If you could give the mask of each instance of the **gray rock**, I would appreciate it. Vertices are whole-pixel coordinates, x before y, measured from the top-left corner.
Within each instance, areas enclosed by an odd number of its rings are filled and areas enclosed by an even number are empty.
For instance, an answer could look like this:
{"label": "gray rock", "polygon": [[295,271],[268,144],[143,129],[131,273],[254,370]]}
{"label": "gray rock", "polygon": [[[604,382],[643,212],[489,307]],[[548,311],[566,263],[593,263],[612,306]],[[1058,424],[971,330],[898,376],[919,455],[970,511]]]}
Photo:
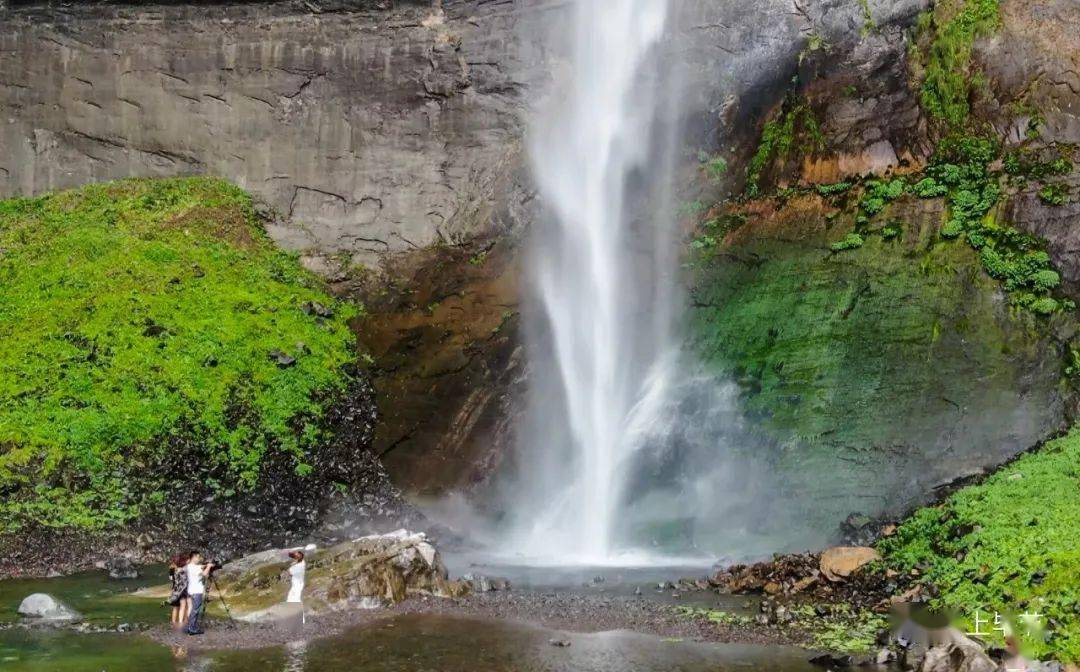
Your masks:
{"label": "gray rock", "polygon": [[926,653],[919,668],[919,672],[994,672],[998,671],[998,665],[987,655],[979,644],[954,630],[950,630],[945,638],[944,643],[931,647]]}
{"label": "gray rock", "polygon": [[[551,49],[541,21],[564,8],[534,0],[371,3],[348,0],[333,2],[333,21],[290,3],[159,4],[149,8],[75,2],[58,12],[44,5],[8,9],[0,22],[0,119],[0,198],[130,176],[223,175],[256,192],[269,236],[288,249],[331,257],[342,254],[370,266],[384,255],[518,228],[532,189],[521,184],[526,170],[521,141],[533,90],[549,78]],[[670,44],[688,55],[681,96],[698,135],[712,134],[717,119],[744,131],[741,143],[757,130],[757,114],[780,100],[810,35],[818,35],[840,52],[860,47],[878,54],[876,34],[857,41],[863,13],[860,0],[792,4],[789,0],[762,0],[753,3],[685,2]],[[871,1],[877,26],[908,25],[927,0]]]}
{"label": "gray rock", "polygon": [[134,564],[130,559],[123,557],[118,557],[106,561],[105,568],[110,579],[119,580],[129,580],[138,578],[139,574]]}
{"label": "gray rock", "polygon": [[78,621],[82,619],[82,615],[56,598],[46,593],[34,593],[23,599],[18,608],[19,615],[31,620],[44,623],[57,623]]}
{"label": "gray rock", "polygon": [[473,591],[479,593],[509,590],[511,584],[508,579],[497,577],[490,577],[485,575],[469,573],[463,576],[462,580],[470,585]]}
{"label": "gray rock", "polygon": [[294,366],[296,363],[296,359],[280,350],[275,349],[268,353],[268,357],[281,368],[286,368]]}

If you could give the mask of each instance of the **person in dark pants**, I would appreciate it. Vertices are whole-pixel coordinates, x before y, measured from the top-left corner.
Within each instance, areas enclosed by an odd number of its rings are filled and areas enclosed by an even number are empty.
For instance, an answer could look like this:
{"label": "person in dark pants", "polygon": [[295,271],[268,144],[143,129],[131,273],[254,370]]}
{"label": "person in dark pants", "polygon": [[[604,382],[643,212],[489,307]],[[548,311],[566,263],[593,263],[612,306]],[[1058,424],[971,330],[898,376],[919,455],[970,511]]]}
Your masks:
{"label": "person in dark pants", "polygon": [[205,596],[205,581],[213,567],[212,563],[204,563],[201,554],[197,551],[193,551],[185,568],[188,581],[187,592],[192,601],[185,631],[189,635],[199,635],[204,633],[199,623],[204,608]]}

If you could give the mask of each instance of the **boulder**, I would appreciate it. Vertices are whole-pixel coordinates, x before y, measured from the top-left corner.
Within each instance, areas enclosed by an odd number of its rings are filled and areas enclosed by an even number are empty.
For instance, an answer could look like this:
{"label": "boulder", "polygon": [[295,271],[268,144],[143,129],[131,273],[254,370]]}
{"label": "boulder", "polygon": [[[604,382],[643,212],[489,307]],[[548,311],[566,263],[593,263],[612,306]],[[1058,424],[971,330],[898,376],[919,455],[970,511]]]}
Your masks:
{"label": "boulder", "polygon": [[123,557],[118,557],[105,562],[105,568],[110,579],[119,580],[129,580],[138,578],[139,574],[137,569],[134,564],[129,558]]}
{"label": "boulder", "polygon": [[834,582],[841,581],[855,573],[867,564],[881,558],[876,550],[870,547],[841,546],[827,549],[821,555],[819,564],[821,573],[829,580]]}
{"label": "boulder", "polygon": [[509,590],[510,586],[509,580],[502,578],[470,573],[463,576],[462,581],[468,584],[473,592],[479,593]]}
{"label": "boulder", "polygon": [[998,671],[998,665],[987,655],[979,644],[954,630],[950,629],[944,642],[930,648],[923,657],[919,672],[994,672]]}
{"label": "boulder", "polygon": [[[362,537],[326,548],[306,552],[307,572],[303,598],[305,611],[309,614],[350,609],[375,608],[403,601],[410,594],[427,594],[443,597],[458,597],[470,592],[470,583],[450,580],[438,552],[424,534],[398,530],[392,533]],[[251,621],[272,620],[280,615],[289,586],[287,549],[276,549],[244,557],[227,564],[215,574],[218,584],[235,618]]]}
{"label": "boulder", "polygon": [[78,621],[82,619],[82,615],[53,596],[45,593],[34,593],[23,599],[18,608],[18,613],[25,618],[44,623],[57,623]]}

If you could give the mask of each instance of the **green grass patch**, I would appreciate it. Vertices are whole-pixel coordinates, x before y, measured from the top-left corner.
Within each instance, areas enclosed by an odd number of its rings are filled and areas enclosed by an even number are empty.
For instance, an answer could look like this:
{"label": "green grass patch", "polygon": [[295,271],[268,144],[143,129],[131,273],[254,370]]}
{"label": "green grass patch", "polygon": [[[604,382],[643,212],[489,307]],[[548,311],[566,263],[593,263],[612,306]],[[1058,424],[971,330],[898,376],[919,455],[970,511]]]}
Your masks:
{"label": "green grass patch", "polygon": [[[153,510],[163,502],[164,465],[173,464],[179,478],[203,477],[225,497],[256,486],[265,461],[272,455],[290,462],[298,475],[309,473],[308,454],[323,438],[318,425],[326,406],[349,382],[342,369],[355,359],[354,339],[346,323],[357,311],[328,297],[315,277],[302,269],[295,256],[276,249],[258,225],[249,197],[242,190],[214,178],[131,180],[92,186],[37,198],[0,201],[0,342],[0,512],[0,531],[9,532],[28,526],[93,529],[124,523]],[[169,455],[171,442],[181,436],[200,448],[190,455]],[[316,316],[311,301],[332,309],[332,315]]]}
{"label": "green grass patch", "polygon": [[1017,613],[1036,610],[1043,615],[1042,623],[1051,625],[1044,641],[1040,638],[1030,642],[1038,654],[1052,654],[1063,661],[1080,661],[1080,543],[1080,430],[1075,429],[1067,436],[1048,443],[1036,452],[1023,456],[982,483],[960,490],[939,506],[922,508],[901,525],[895,536],[878,543],[888,563],[904,572],[917,567],[925,580],[941,590],[936,605],[951,607],[970,617],[976,608],[983,612]]}

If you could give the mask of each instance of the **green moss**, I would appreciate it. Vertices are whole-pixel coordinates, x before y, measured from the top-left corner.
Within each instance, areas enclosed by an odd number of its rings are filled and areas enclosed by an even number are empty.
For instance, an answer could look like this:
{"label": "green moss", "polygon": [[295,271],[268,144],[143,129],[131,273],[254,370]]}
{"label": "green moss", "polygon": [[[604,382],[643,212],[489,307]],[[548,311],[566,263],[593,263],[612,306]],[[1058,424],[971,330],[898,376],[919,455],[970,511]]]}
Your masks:
{"label": "green moss", "polygon": [[994,474],[986,482],[960,490],[940,506],[921,509],[900,526],[896,535],[878,544],[890,565],[905,572],[918,567],[925,582],[936,585],[940,591],[937,604],[952,607],[971,617],[975,609],[1014,613],[1036,610],[1043,615],[1042,622],[1052,624],[1048,639],[1029,642],[1040,655],[1051,653],[1063,661],[1080,661],[1080,595],[1075,591],[1080,574],[1080,495],[1080,431],[1075,430],[1067,436],[1051,442]]}
{"label": "green moss", "polygon": [[684,606],[677,606],[672,608],[676,614],[690,619],[701,620],[716,624],[723,624],[741,626],[748,626],[753,624],[753,619],[744,615],[702,607]]}
{"label": "green moss", "polygon": [[[1055,352],[1041,336],[1043,326],[1033,315],[1001,306],[999,283],[984,272],[978,255],[968,246],[939,240],[937,210],[912,200],[903,219],[889,222],[903,232],[894,238],[865,234],[862,245],[837,254],[828,250],[830,231],[811,218],[804,229],[786,229],[771,240],[773,221],[739,236],[739,241],[700,261],[692,289],[689,340],[707,367],[739,384],[742,410],[762,440],[745,445],[776,445],[769,462],[786,493],[829,493],[813,500],[813,513],[799,523],[806,529],[828,533],[853,510],[868,510],[887,497],[892,504],[911,496],[910,484],[931,478],[927,473],[946,468],[942,460],[918,457],[924,446],[938,446],[942,426],[957,427],[956,403],[980,418],[976,426],[963,420],[951,454],[1008,455],[1000,437],[1015,430],[1002,408],[1035,416],[1050,412],[1062,368]],[[1015,388],[1031,376],[1039,381],[1018,411]]]}
{"label": "green moss", "polygon": [[814,614],[807,623],[812,633],[812,639],[809,648],[827,651],[851,654],[865,654],[874,650],[880,631],[888,629],[889,621],[885,616],[867,610],[853,611],[842,615],[836,614],[822,618]]}
{"label": "green moss", "polygon": [[936,4],[932,18],[921,22],[922,29],[929,31],[930,43],[926,56],[925,69],[920,96],[922,107],[931,117],[944,125],[947,129],[958,130],[968,126],[970,111],[969,101],[975,80],[970,70],[972,51],[975,40],[996,30],[1000,22],[999,0],[945,0]]}
{"label": "green moss", "polygon": [[[334,302],[292,256],[276,249],[257,225],[248,195],[220,180],[195,178],[154,181],[134,180],[92,186],[40,198],[0,201],[0,273],[5,291],[0,296],[0,447],[0,518],[4,532],[30,525],[95,529],[140,517],[162,503],[162,466],[171,462],[207,477],[225,496],[255,487],[262,465],[272,455],[285,456],[300,475],[309,471],[307,453],[322,439],[318,424],[326,402],[347,385],[341,369],[354,359],[353,337],[346,323],[356,310]],[[202,448],[190,456],[168,455],[170,440],[183,436]],[[333,307],[333,317],[317,317],[310,308],[311,301]],[[285,367],[270,358],[272,350],[290,355],[296,363]]]}

